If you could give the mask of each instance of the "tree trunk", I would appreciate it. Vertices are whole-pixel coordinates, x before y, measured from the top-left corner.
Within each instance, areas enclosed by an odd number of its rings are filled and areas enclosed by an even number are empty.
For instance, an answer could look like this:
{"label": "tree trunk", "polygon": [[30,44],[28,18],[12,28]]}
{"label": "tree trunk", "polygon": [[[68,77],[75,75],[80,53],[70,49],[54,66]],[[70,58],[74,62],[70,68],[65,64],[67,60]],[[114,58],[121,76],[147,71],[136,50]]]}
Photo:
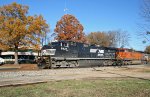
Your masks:
{"label": "tree trunk", "polygon": [[13,63],[18,65],[18,48],[15,49],[15,55],[14,53],[15,59],[15,63]]}

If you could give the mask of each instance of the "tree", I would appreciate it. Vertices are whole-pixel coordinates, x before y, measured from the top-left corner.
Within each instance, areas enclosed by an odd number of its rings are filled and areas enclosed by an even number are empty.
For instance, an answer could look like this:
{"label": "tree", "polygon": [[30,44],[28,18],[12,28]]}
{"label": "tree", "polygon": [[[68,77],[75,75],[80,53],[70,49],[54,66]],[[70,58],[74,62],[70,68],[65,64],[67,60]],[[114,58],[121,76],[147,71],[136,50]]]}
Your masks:
{"label": "tree", "polygon": [[34,15],[36,16],[27,16],[28,10],[29,9],[28,6],[24,6],[20,4],[14,3],[0,7],[0,48],[3,50],[8,50],[10,49],[15,51],[15,64],[18,64],[18,50],[21,48],[28,48],[39,49],[39,47],[41,43],[41,38],[47,33],[49,28],[45,21],[41,15],[40,16]]}
{"label": "tree", "polygon": [[65,15],[61,18],[62,19],[58,21],[56,25],[55,32],[57,35],[55,38],[55,39],[60,40],[68,40],[78,42],[85,42],[85,36],[83,32],[84,28],[83,27],[77,19],[72,15],[67,14]]}
{"label": "tree", "polygon": [[147,46],[145,49],[146,54],[147,53],[150,53],[150,46]]}
{"label": "tree", "polygon": [[129,43],[128,44],[129,38],[130,38],[128,33],[124,31],[109,31],[107,32],[93,32],[88,35],[87,34],[87,38],[86,36],[87,40],[90,44],[94,44],[103,46],[108,47],[123,47],[128,45]]}
{"label": "tree", "polygon": [[90,44],[94,44],[107,47],[110,46],[110,42],[108,34],[104,32],[93,32],[88,35],[87,36],[87,40]]}
{"label": "tree", "polygon": [[108,31],[108,33],[107,31],[110,43],[110,47],[117,47],[117,36],[116,38],[117,34],[116,36],[116,31]]}
{"label": "tree", "polygon": [[141,15],[146,22],[150,22],[150,0],[143,0],[142,8],[141,13]]}
{"label": "tree", "polygon": [[143,0],[142,6],[141,9],[141,13],[140,14],[143,20],[141,24],[140,23],[141,33],[139,35],[143,37],[145,40],[142,42],[145,43],[148,41],[150,41],[149,39],[150,31],[150,0]]}
{"label": "tree", "polygon": [[130,35],[125,31],[117,30],[119,31],[115,31],[116,35],[115,34],[116,46],[120,48],[120,47],[123,48],[126,46],[130,45],[129,44]]}

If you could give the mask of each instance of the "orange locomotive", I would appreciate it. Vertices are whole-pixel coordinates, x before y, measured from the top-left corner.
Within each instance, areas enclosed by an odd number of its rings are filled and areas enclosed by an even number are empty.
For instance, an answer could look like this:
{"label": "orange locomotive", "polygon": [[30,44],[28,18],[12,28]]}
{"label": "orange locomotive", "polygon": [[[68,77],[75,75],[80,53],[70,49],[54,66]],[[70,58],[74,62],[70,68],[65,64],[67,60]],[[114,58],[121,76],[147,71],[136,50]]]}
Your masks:
{"label": "orange locomotive", "polygon": [[116,56],[117,62],[119,65],[123,65],[134,64],[139,64],[144,63],[148,60],[145,59],[145,54],[143,52],[135,51],[131,49],[122,48],[118,48],[117,53],[116,51]]}

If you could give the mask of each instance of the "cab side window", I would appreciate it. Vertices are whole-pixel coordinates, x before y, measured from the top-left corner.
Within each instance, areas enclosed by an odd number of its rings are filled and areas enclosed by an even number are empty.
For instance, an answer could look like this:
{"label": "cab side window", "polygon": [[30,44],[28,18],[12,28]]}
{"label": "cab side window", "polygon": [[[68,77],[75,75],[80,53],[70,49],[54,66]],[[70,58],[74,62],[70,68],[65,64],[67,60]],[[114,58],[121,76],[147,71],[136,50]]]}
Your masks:
{"label": "cab side window", "polygon": [[63,43],[62,41],[61,46],[62,47],[69,47],[69,44],[67,43]]}

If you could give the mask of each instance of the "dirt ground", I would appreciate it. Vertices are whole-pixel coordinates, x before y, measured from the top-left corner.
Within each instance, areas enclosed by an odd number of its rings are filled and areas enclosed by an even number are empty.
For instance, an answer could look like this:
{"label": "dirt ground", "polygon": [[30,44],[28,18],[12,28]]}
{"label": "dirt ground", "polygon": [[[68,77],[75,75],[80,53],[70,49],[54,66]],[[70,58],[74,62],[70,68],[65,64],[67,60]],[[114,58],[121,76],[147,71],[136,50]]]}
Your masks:
{"label": "dirt ground", "polygon": [[[38,83],[52,81],[66,80],[75,79],[82,79],[97,78],[101,79],[108,78],[133,78],[137,79],[148,80],[150,81],[150,65],[134,65],[130,66],[114,67],[102,67],[84,68],[72,68],[54,69],[38,69],[36,66],[36,64],[22,64],[18,66],[13,66],[20,69],[14,70],[0,70],[0,86],[9,86],[27,84]],[[13,65],[7,65],[0,67],[1,68],[7,66],[5,67],[10,67]]]}
{"label": "dirt ground", "polygon": [[5,70],[3,70],[4,72],[6,70],[7,72],[8,71],[7,68],[11,71],[11,68],[13,68],[13,70],[38,70],[37,64],[17,64],[19,65],[11,64],[5,64],[1,66],[0,67],[2,70],[4,67]]}

